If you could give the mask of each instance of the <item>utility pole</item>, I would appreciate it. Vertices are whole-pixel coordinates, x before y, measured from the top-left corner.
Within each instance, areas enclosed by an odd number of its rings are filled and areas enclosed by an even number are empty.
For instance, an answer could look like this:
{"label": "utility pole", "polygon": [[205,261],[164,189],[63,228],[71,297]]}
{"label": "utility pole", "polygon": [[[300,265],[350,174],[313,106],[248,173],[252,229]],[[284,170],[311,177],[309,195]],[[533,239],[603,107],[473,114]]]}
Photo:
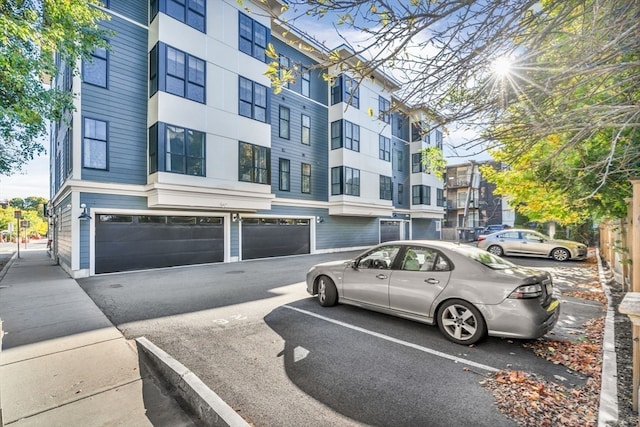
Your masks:
{"label": "utility pole", "polygon": [[463,217],[463,227],[469,227],[469,217],[468,219],[469,211],[469,207],[473,190],[474,175],[476,166],[475,160],[470,160],[471,169],[465,202]]}

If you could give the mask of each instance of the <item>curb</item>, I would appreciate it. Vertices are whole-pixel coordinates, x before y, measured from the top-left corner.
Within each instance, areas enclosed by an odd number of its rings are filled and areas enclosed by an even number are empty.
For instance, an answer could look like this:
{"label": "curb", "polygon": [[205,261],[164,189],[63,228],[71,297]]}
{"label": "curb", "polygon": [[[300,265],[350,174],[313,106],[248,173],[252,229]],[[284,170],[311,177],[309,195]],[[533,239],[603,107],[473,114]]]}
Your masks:
{"label": "curb", "polygon": [[606,427],[609,423],[616,422],[618,418],[617,369],[615,341],[615,314],[616,308],[612,306],[612,301],[610,292],[602,265],[602,261],[599,254],[599,248],[596,248],[596,254],[598,269],[599,280],[608,302],[605,320],[602,354],[602,361],[601,384],[598,420],[598,427]]}
{"label": "curb", "polygon": [[140,337],[135,340],[138,348],[147,358],[160,377],[172,385],[176,392],[186,403],[191,411],[196,415],[208,426],[237,427],[251,427],[248,423],[241,417],[225,402],[193,373],[182,364],[144,337]]}

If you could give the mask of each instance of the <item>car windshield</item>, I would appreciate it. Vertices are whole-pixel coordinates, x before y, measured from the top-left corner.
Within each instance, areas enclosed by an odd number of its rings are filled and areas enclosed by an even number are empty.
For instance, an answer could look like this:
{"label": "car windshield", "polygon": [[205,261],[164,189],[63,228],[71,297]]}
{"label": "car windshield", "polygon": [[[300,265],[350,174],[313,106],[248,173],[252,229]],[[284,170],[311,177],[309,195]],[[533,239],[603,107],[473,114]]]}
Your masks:
{"label": "car windshield", "polygon": [[498,270],[508,269],[516,267],[516,265],[506,260],[496,256],[486,251],[474,247],[463,245],[461,245],[453,249],[453,250],[490,268]]}

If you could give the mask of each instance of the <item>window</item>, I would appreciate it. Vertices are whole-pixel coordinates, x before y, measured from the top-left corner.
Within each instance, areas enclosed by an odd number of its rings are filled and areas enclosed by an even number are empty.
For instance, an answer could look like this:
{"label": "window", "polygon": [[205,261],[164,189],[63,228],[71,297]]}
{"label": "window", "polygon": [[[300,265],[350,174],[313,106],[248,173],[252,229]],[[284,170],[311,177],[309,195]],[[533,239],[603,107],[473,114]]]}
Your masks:
{"label": "window", "polygon": [[360,133],[360,126],[345,120],[339,120],[331,123],[331,149],[346,148],[355,151],[359,151]]}
{"label": "window", "polygon": [[403,171],[404,169],[404,152],[399,150],[395,150],[396,156],[396,167],[397,171]]}
{"label": "window", "polygon": [[391,160],[391,142],[390,138],[380,135],[379,136],[379,158],[386,161],[390,162]]}
{"label": "window", "polygon": [[301,163],[301,193],[311,193],[311,165],[306,163]]}
{"label": "window", "polygon": [[310,97],[310,71],[307,69],[303,69],[301,75],[301,93],[303,96]]}
{"label": "window", "polygon": [[381,96],[379,96],[379,119],[388,124],[392,123],[391,122],[391,116],[390,112],[391,108],[391,104],[390,101],[385,98]]}
{"label": "window", "polygon": [[424,166],[422,160],[422,153],[416,153],[412,154],[412,173],[417,173],[424,172]]}
{"label": "window", "polygon": [[264,86],[242,77],[239,77],[239,114],[262,122],[267,122],[267,110],[268,106],[267,99],[267,88]]}
{"label": "window", "polygon": [[392,200],[392,178],[390,177],[384,176],[380,176],[380,199],[383,200]]}
{"label": "window", "polygon": [[431,188],[428,186],[422,185],[417,185],[412,187],[412,204],[417,205],[431,205],[431,191],[430,193]]}
{"label": "window", "polygon": [[150,68],[149,72],[150,78],[150,95],[155,94],[159,90],[198,102],[205,103],[206,65],[205,61],[196,57],[174,48],[163,43],[158,43],[150,52],[149,64]]}
{"label": "window", "polygon": [[436,147],[440,149],[441,151],[443,148],[443,133],[438,128],[435,132]]}
{"label": "window", "polygon": [[384,246],[375,249],[368,253],[364,256],[359,258],[358,265],[357,264],[358,269],[389,269],[392,265],[396,257],[400,250],[400,246]]}
{"label": "window", "polygon": [[334,79],[331,89],[331,104],[334,105],[341,102],[345,102],[354,107],[359,109],[359,89],[357,81],[345,75],[341,75]]}
{"label": "window", "polygon": [[311,122],[310,124],[311,119],[309,115],[302,114],[301,119],[301,140],[302,144],[309,145],[310,145],[311,135]]}
{"label": "window", "polygon": [[159,171],[176,173],[197,176],[205,176],[205,159],[206,133],[159,122],[149,128],[149,173],[154,173]]}
{"label": "window", "polygon": [[443,207],[446,205],[446,199],[444,195],[444,190],[440,188],[438,188],[436,189],[437,197],[436,202],[436,206]]}
{"label": "window", "polygon": [[[285,76],[285,71],[290,69],[291,65],[291,62],[289,58],[281,54],[279,56],[280,74],[279,76],[281,80],[283,80]],[[290,88],[290,82],[287,81],[285,84],[287,88]]]}
{"label": "window", "polygon": [[279,190],[284,191],[290,191],[290,160],[281,158],[279,160]]}
{"label": "window", "polygon": [[165,171],[175,173],[198,176],[205,176],[205,133],[175,126],[167,125],[165,139],[166,142],[165,147],[166,152],[165,157]]}
{"label": "window", "polygon": [[202,32],[206,32],[205,26],[206,20],[206,0],[168,0],[164,1],[156,0],[151,0],[151,20],[160,12],[167,14],[175,19],[188,25]]}
{"label": "window", "polygon": [[83,131],[83,167],[95,169],[107,170],[107,122],[88,118],[85,117]]}
{"label": "window", "polygon": [[411,271],[447,271],[450,269],[448,261],[441,256],[437,251],[429,248],[417,246],[408,246],[402,264],[401,269]]}
{"label": "window", "polygon": [[243,142],[239,142],[239,181],[252,182],[262,184],[270,184],[269,167],[270,149],[268,148]]}
{"label": "window", "polygon": [[83,61],[83,82],[106,88],[108,81],[108,51],[104,48],[95,48],[90,59]]}
{"label": "window", "polygon": [[290,109],[284,106],[280,106],[279,111],[279,137],[286,139],[290,139]]}
{"label": "window", "polygon": [[398,205],[402,205],[403,204],[404,196],[404,185],[400,183],[398,184],[398,188],[397,201]]}
{"label": "window", "polygon": [[268,44],[270,35],[266,27],[253,20],[243,13],[239,13],[239,50],[264,62],[266,62],[266,56],[265,51]]}
{"label": "window", "polygon": [[356,196],[360,196],[360,170],[347,167],[335,167],[331,169],[332,195],[340,195],[340,194]]}

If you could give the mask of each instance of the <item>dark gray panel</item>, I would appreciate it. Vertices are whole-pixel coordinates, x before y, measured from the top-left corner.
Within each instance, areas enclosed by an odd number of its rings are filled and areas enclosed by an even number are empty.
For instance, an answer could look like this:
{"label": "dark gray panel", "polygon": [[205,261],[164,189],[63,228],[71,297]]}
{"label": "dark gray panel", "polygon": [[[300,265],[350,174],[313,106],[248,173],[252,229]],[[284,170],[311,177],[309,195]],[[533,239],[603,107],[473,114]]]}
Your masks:
{"label": "dark gray panel", "polygon": [[281,256],[304,254],[310,253],[310,224],[294,224],[264,223],[260,221],[253,223],[248,223],[245,221],[242,225],[242,259],[251,259]]}
{"label": "dark gray panel", "polygon": [[142,224],[137,222],[137,217],[133,216],[131,223],[102,222],[96,217],[95,238],[96,251],[95,262],[95,272],[99,273],[196,264],[216,262],[222,262],[224,258],[224,229],[223,224],[210,225],[166,224]]}
{"label": "dark gray panel", "polygon": [[399,240],[401,239],[400,231],[401,231],[400,225],[402,224],[398,221],[380,221],[380,242],[384,242],[388,241]]}

